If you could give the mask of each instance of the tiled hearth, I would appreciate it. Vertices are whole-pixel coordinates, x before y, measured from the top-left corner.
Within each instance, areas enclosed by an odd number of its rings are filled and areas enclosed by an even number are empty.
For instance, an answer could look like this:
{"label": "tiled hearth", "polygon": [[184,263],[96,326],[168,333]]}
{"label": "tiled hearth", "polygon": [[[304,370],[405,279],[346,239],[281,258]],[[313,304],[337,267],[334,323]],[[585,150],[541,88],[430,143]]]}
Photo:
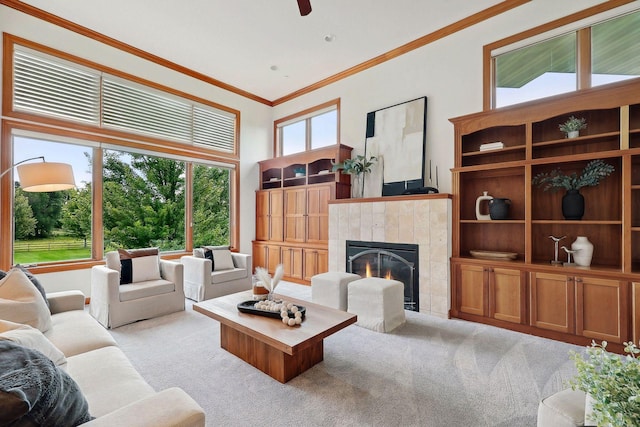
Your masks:
{"label": "tiled hearth", "polygon": [[448,193],[434,195],[398,196],[380,198],[346,199],[331,201],[329,207],[329,271],[346,271],[346,240],[355,240],[415,244],[419,245],[419,302],[420,312],[443,317],[448,317],[450,294],[450,278],[449,259],[451,252],[451,197]]}

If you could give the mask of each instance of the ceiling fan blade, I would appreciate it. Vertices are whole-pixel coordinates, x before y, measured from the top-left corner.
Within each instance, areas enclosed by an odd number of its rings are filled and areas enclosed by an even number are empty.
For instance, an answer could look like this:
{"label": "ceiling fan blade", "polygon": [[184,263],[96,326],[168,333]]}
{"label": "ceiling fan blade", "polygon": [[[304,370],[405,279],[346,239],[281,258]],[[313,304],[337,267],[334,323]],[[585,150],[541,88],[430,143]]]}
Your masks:
{"label": "ceiling fan blade", "polygon": [[298,5],[301,16],[305,16],[309,14],[312,10],[311,3],[310,5],[310,0],[297,0]]}

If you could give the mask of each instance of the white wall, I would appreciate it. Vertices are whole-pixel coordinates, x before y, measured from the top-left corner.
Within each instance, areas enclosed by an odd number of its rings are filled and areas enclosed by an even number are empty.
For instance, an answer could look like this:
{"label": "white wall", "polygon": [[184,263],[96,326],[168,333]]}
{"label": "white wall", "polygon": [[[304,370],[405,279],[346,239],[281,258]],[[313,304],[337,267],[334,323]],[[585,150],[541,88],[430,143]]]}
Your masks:
{"label": "white wall", "polygon": [[[0,6],[0,31],[9,33],[127,73],[236,109],[241,112],[240,145],[240,252],[251,253],[251,241],[255,235],[255,191],[258,185],[258,167],[256,162],[270,156],[272,144],[272,108],[264,105],[126,53],[48,23],[18,12],[5,6]],[[74,289],[81,289],[86,295],[90,295],[90,270],[77,270],[68,272],[44,274],[38,275],[47,291]]]}
{"label": "white wall", "polygon": [[[454,137],[453,126],[447,119],[482,110],[483,46],[602,2],[597,0],[556,1],[548,0],[535,0],[508,12],[370,69],[275,107],[274,118],[278,119],[334,98],[341,98],[341,143],[354,147],[354,154],[364,154],[366,113],[423,96],[428,96],[426,161],[438,166],[440,192],[451,192],[451,175],[454,159]],[[395,166],[385,163],[384,168]]]}

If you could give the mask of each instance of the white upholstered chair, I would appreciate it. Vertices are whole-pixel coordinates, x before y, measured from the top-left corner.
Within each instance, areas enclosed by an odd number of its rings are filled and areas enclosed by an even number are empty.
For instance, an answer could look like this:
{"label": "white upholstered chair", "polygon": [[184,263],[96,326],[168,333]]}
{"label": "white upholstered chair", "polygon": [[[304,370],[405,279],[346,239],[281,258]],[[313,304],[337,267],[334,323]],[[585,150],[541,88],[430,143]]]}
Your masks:
{"label": "white upholstered chair", "polygon": [[230,252],[228,246],[206,246],[202,248],[195,248],[192,256],[185,256],[181,258],[181,262],[184,266],[184,291],[186,297],[195,301],[201,301],[229,294],[251,289],[252,284],[251,277],[252,259],[251,255]]}
{"label": "white upholstered chair", "polygon": [[185,297],[183,287],[183,265],[178,262],[160,259],[157,249],[126,250],[114,251],[106,253],[106,265],[92,266],[91,279],[90,314],[106,328],[114,328],[137,321],[156,317],[183,310],[185,306]]}

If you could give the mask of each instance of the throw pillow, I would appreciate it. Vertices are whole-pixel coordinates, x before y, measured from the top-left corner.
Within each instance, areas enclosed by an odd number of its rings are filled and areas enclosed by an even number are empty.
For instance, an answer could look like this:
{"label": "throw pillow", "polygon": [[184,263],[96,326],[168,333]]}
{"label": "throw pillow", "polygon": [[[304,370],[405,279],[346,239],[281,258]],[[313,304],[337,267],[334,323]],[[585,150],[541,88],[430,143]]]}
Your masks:
{"label": "throw pillow", "polygon": [[213,255],[213,266],[214,264],[213,270],[216,271],[232,269],[235,267],[233,261],[230,250],[226,249],[227,250],[216,250],[212,251]]}
{"label": "throw pillow", "polygon": [[[203,246],[201,250],[202,256],[203,257],[212,261],[212,270],[214,271],[219,270],[216,267],[214,253],[216,251],[225,251],[223,250],[229,251],[230,247],[227,245],[222,245],[220,246]],[[221,268],[224,269],[226,268]]]}
{"label": "throw pillow", "polygon": [[76,382],[64,371],[55,366],[53,362],[39,352],[19,345],[10,341],[0,341],[0,408],[9,408],[0,412],[0,425],[25,426],[76,426],[87,422],[93,419],[89,413],[87,402]]}
{"label": "throw pillow", "polygon": [[13,268],[7,274],[4,278],[0,280],[0,319],[4,319],[13,322],[26,324],[36,328],[43,332],[49,330],[51,326],[51,314],[41,294],[21,269]]}
{"label": "throw pillow", "polygon": [[19,264],[14,267],[18,268],[24,272],[25,274],[38,290],[42,295],[48,307],[49,307],[49,303],[46,296],[46,293],[42,285],[36,277],[31,273],[30,273],[28,269]]}
{"label": "throw pillow", "polygon": [[126,284],[161,279],[160,273],[159,256],[159,252],[157,248],[146,248],[148,249],[128,250],[119,249],[121,269],[120,274],[120,284]]}
{"label": "throw pillow", "polygon": [[54,362],[56,366],[66,367],[67,361],[65,355],[38,330],[28,325],[20,324],[4,320],[0,320],[0,340],[8,340],[25,347],[33,349],[38,351],[46,356]]}

